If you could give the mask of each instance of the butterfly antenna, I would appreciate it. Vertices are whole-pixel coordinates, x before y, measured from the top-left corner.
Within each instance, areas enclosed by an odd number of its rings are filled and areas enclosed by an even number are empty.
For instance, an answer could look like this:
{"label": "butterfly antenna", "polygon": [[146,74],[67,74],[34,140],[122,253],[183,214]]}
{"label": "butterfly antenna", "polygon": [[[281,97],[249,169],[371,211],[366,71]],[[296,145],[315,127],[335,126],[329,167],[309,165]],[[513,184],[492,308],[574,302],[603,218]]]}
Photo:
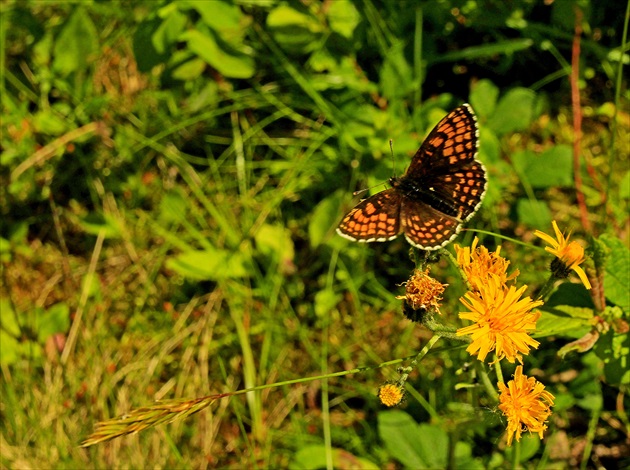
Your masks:
{"label": "butterfly antenna", "polygon": [[394,159],[393,146],[393,140],[391,139],[389,139],[390,152],[392,157],[392,165],[394,178],[396,177],[395,158]]}

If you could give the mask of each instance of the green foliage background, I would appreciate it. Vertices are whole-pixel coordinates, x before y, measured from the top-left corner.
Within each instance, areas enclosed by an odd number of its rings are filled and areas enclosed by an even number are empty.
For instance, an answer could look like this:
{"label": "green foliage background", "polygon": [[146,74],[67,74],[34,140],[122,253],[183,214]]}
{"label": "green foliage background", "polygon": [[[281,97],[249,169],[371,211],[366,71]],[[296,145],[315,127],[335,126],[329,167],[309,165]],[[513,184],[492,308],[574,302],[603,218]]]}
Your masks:
{"label": "green foliage background", "polygon": [[[530,466],[606,465],[617,454],[628,465],[628,335],[629,289],[628,220],[630,132],[627,79],[628,43],[622,39],[628,20],[628,3],[579,1],[531,2],[338,0],[334,1],[216,0],[107,2],[94,0],[72,2],[4,1],[1,6],[2,113],[1,214],[2,297],[0,301],[2,388],[0,460],[6,468],[203,467],[348,467],[475,468],[506,467],[516,459]],[[482,232],[462,232],[456,243],[469,244],[476,234],[490,250],[508,236],[528,245],[503,241],[503,250],[534,295],[546,279],[549,260],[532,234],[535,229],[551,232],[551,219],[601,251],[600,280],[608,307],[605,312],[579,284],[561,284],[546,305],[538,338],[544,344],[528,359],[530,369],[557,398],[546,440],[525,438],[516,457],[501,439],[505,426],[495,407],[478,390],[464,348],[445,341],[421,363],[409,382],[406,407],[385,412],[374,394],[381,382],[398,377],[394,366],[375,368],[379,363],[414,356],[432,334],[404,319],[397,296],[414,266],[404,239],[373,246],[348,242],[334,234],[336,223],[353,202],[352,191],[381,184],[393,174],[388,140],[394,140],[395,168],[400,174],[432,125],[462,101],[472,104],[480,123],[480,158],[488,169],[489,187],[484,204],[469,226]],[[191,418],[86,449],[77,447],[98,422],[161,398],[188,398],[357,368],[369,366],[362,374],[279,387],[223,400]],[[446,321],[456,324],[462,287],[453,268],[441,259],[432,273],[449,286],[442,310]],[[558,348],[590,331],[600,318],[612,326],[589,351],[557,358]],[[576,188],[573,146],[576,113],[583,117],[578,171],[584,186]],[[578,68],[571,66],[575,24],[582,28]],[[581,103],[572,105],[570,76],[575,69]],[[576,202],[576,189],[584,193],[586,218]]]}

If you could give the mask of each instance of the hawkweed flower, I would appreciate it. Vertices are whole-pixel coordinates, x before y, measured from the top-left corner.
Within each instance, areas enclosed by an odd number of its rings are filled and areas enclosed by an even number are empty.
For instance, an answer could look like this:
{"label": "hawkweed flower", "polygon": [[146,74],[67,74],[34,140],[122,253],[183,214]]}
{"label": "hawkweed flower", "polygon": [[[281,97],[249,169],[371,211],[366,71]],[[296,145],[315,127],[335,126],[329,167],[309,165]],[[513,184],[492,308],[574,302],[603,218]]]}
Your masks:
{"label": "hawkweed flower", "polygon": [[485,284],[491,274],[498,276],[503,284],[515,279],[520,273],[518,269],[514,270],[510,275],[506,274],[510,262],[500,255],[501,246],[498,246],[495,252],[489,252],[487,248],[483,246],[477,248],[478,240],[476,236],[471,247],[460,247],[457,243],[455,246],[457,257],[457,262],[460,268],[464,273],[473,291],[479,291],[479,286]]}
{"label": "hawkweed flower", "polygon": [[508,287],[503,284],[499,276],[491,274],[485,284],[479,286],[479,291],[469,291],[459,300],[470,311],[458,313],[461,319],[472,320],[474,324],[457,330],[457,336],[471,335],[472,343],[467,347],[467,352],[483,361],[490,352],[495,351],[498,360],[505,358],[512,364],[517,360],[522,363],[522,354],[528,354],[530,347],[537,348],[540,343],[529,336],[529,332],[534,331],[541,312],[531,310],[544,303],[541,301],[532,301],[530,297],[520,298],[528,286],[523,286],[518,290],[513,286]]}
{"label": "hawkweed flower", "polygon": [[403,386],[396,382],[387,382],[380,387],[377,395],[381,403],[386,406],[391,407],[397,406],[401,404],[404,400],[405,396],[405,390]]}
{"label": "hawkweed flower", "polygon": [[507,418],[507,446],[511,445],[515,433],[519,442],[523,431],[538,433],[539,437],[543,439],[543,433],[547,428],[546,422],[551,412],[555,397],[549,392],[544,390],[545,386],[533,377],[528,377],[522,374],[522,366],[517,366],[514,375],[514,379],[509,381],[507,386],[502,382],[497,383],[501,393],[499,398],[500,402],[499,408]]}
{"label": "hawkweed flower", "polygon": [[395,297],[398,299],[405,299],[406,305],[412,308],[403,308],[403,311],[410,320],[416,321],[426,313],[434,311],[440,313],[439,306],[440,308],[442,298],[441,296],[448,284],[442,284],[429,275],[428,267],[425,271],[415,270],[409,280],[404,283],[405,287],[405,295]]}
{"label": "hawkweed flower", "polygon": [[557,257],[551,264],[551,269],[554,276],[560,279],[567,278],[571,270],[575,271],[586,288],[591,290],[591,285],[584,270],[580,266],[585,260],[584,248],[576,241],[569,242],[570,234],[565,237],[559,229],[555,220],[551,222],[555,232],[556,239],[541,231],[537,230],[533,233],[538,237],[542,239],[550,245],[544,249]]}

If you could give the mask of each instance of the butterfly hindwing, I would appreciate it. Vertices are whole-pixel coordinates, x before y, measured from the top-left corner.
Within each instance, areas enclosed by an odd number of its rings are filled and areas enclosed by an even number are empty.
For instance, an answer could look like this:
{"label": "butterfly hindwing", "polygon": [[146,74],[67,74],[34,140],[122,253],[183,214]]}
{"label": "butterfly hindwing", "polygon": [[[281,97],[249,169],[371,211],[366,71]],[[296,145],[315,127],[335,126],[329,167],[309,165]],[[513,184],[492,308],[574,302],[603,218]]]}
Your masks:
{"label": "butterfly hindwing", "polygon": [[406,198],[404,198],[401,207],[401,223],[404,234],[409,243],[418,248],[429,250],[434,250],[446,245],[455,237],[461,228],[461,224],[458,219],[446,215],[426,204]]}
{"label": "butterfly hindwing", "polygon": [[336,230],[339,234],[349,239],[361,242],[384,241],[390,240],[398,236],[400,232],[400,209],[402,195],[392,188],[376,194],[358,203],[343,219]]}

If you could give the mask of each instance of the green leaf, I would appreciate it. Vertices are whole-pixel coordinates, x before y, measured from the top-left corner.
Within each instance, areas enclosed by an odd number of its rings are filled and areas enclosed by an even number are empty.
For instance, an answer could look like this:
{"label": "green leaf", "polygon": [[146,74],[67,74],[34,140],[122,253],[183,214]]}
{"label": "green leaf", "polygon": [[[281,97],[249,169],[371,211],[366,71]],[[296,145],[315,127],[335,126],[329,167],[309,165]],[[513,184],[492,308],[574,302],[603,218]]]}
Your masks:
{"label": "green leaf", "polygon": [[521,178],[525,178],[533,188],[563,187],[573,187],[572,149],[567,145],[557,145],[546,150],[542,153],[538,155],[530,150],[524,150],[513,154],[511,159],[515,169]]}
{"label": "green leaf", "polygon": [[404,43],[398,43],[391,48],[386,55],[383,65],[380,72],[380,82],[383,95],[390,99],[403,97],[409,93],[414,86],[412,78],[412,70],[404,54]]}
{"label": "green leaf", "polygon": [[94,235],[99,235],[103,230],[105,238],[109,239],[118,238],[121,236],[121,229],[118,221],[109,214],[97,213],[90,213],[80,221],[80,225],[85,232]]}
{"label": "green leaf", "polygon": [[604,234],[599,237],[599,241],[603,242],[610,251],[606,259],[606,270],[604,280],[604,290],[606,298],[616,305],[623,309],[626,315],[630,315],[630,249],[620,240],[607,234]]}
{"label": "green leaf", "polygon": [[572,307],[565,305],[561,305],[554,307],[545,306],[539,308],[541,316],[536,325],[536,337],[557,336],[576,338],[581,337],[591,330],[592,326],[591,322],[595,314],[593,309],[587,308]]}
{"label": "green leaf", "polygon": [[406,466],[413,469],[445,468],[447,463],[448,437],[444,430],[436,426],[416,423],[407,413],[398,410],[379,412],[377,419],[379,435],[390,454]]}
{"label": "green leaf", "polygon": [[157,26],[151,36],[151,42],[157,55],[162,58],[170,55],[170,52],[179,39],[180,35],[184,29],[188,20],[186,16],[176,9],[170,9],[168,14],[161,23],[157,22],[153,26]]}
{"label": "green leaf", "polygon": [[293,264],[294,256],[294,244],[289,231],[285,226],[265,224],[260,227],[255,236],[257,251],[265,256],[273,259],[284,268],[286,268]]}
{"label": "green leaf", "polygon": [[[322,445],[312,445],[301,448],[294,456],[292,463],[289,468],[302,469],[315,469],[327,467],[326,454],[327,448]],[[364,458],[358,457],[342,449],[332,448],[331,450],[333,468],[353,468],[371,470],[376,470],[381,467]]]}
{"label": "green leaf", "polygon": [[185,277],[198,280],[216,280],[232,278],[247,278],[251,276],[252,268],[250,259],[242,252],[231,252],[227,250],[210,249],[208,250],[198,250],[185,252],[168,259],[166,262],[166,267]]}
{"label": "green leaf", "polygon": [[64,333],[68,331],[70,327],[70,310],[68,304],[61,302],[49,307],[44,314],[36,316],[36,329],[39,342],[43,344],[51,335],[58,333]]}
{"label": "green leaf", "polygon": [[530,48],[534,43],[533,39],[511,39],[478,46],[471,46],[460,50],[439,55],[433,60],[433,63],[458,61],[461,60],[475,60],[481,58],[492,57],[501,54],[509,54]]}
{"label": "green leaf", "polygon": [[[536,453],[539,450],[541,442],[539,437],[535,434],[524,434],[521,439],[520,443],[520,447],[519,462],[521,463],[528,462]],[[506,448],[505,455],[508,461],[514,461],[514,446]]]}
{"label": "green leaf", "polygon": [[84,8],[78,6],[63,27],[59,36],[55,41],[54,54],[53,69],[64,76],[76,71],[82,70],[86,68],[92,55],[96,52],[98,45],[96,29],[91,19]]}
{"label": "green leaf", "polygon": [[470,103],[478,117],[483,120],[488,119],[494,112],[499,94],[499,88],[487,79],[482,79],[473,85],[470,94]]}
{"label": "green leaf", "polygon": [[310,243],[313,248],[319,246],[332,229],[339,218],[340,212],[341,197],[340,193],[335,193],[321,201],[314,209],[310,217],[308,230]]}
{"label": "green leaf", "polygon": [[34,113],[33,120],[33,124],[35,131],[54,136],[62,135],[68,129],[65,120],[56,113],[49,109]]}
{"label": "green leaf", "polygon": [[523,223],[530,227],[542,227],[551,225],[552,216],[547,204],[545,201],[525,199],[520,197],[517,201],[517,215],[519,222]]}
{"label": "green leaf", "polygon": [[16,337],[16,338],[20,336],[21,332],[20,326],[17,322],[17,318],[16,313],[13,309],[12,303],[6,298],[0,298],[0,324],[1,326],[0,330],[6,332],[12,336]]}
{"label": "green leaf", "polygon": [[331,310],[333,310],[341,300],[342,298],[341,294],[337,294],[331,289],[325,289],[316,293],[315,298],[315,312],[318,317],[323,318],[328,318]]}
{"label": "green leaf", "polygon": [[219,35],[221,39],[236,47],[242,44],[242,40],[247,29],[245,26],[245,16],[237,4],[220,0],[215,0],[210,2],[206,0],[188,0],[177,5],[181,8],[188,7],[195,9],[201,16],[203,23],[209,26]]}
{"label": "green leaf", "polygon": [[159,206],[159,213],[158,220],[165,223],[180,222],[185,219],[188,205],[183,196],[178,192],[171,191],[165,194],[161,200]]}
{"label": "green leaf", "polygon": [[164,63],[170,57],[169,50],[170,33],[172,29],[171,24],[163,28],[163,21],[158,18],[150,18],[140,23],[136,29],[133,36],[133,52],[140,72],[150,72],[154,66]]}
{"label": "green leaf", "polygon": [[182,34],[182,40],[187,41],[190,50],[192,51],[223,75],[229,78],[239,78],[243,79],[250,78],[254,75],[255,69],[254,62],[252,58],[240,52],[221,48],[215,40],[211,32],[205,34],[198,30],[189,30]]}
{"label": "green leaf", "polygon": [[17,338],[7,333],[4,329],[0,329],[0,364],[7,365],[13,364],[18,360],[19,356],[19,344]]}
{"label": "green leaf", "polygon": [[500,100],[493,115],[488,120],[487,125],[498,135],[516,131],[522,131],[529,128],[535,117],[535,109],[536,94],[532,90],[525,88],[514,88],[506,93]]}
{"label": "green leaf", "polygon": [[604,362],[604,371],[607,383],[613,386],[626,385],[630,384],[630,335],[627,333],[617,334],[611,329],[606,334],[601,336],[595,347],[595,352]]}
{"label": "green leaf", "polygon": [[288,6],[281,5],[271,11],[267,17],[267,26],[275,40],[285,49],[292,52],[307,52],[316,49],[323,27],[314,17],[300,12]]}
{"label": "green leaf", "polygon": [[337,0],[330,3],[327,13],[328,21],[331,30],[348,39],[352,38],[355,28],[359,23],[361,18],[359,13],[352,2],[348,0]]}

